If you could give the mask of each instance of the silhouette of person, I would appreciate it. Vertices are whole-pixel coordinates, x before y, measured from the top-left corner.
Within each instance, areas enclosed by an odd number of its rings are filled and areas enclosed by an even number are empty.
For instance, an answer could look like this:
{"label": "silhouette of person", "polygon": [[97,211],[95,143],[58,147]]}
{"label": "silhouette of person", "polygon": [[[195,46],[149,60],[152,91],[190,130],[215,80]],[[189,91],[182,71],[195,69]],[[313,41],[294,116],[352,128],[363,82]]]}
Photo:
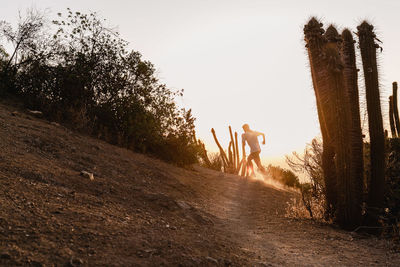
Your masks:
{"label": "silhouette of person", "polygon": [[258,140],[258,136],[262,135],[263,139],[262,144],[265,145],[265,134],[263,133],[251,130],[248,124],[244,124],[242,127],[244,131],[242,135],[242,143],[244,147],[245,145],[246,141],[250,148],[250,153],[247,159],[247,166],[250,170],[250,175],[254,175],[254,171],[253,167],[252,160],[254,160],[260,172],[265,173],[266,171],[264,167],[262,166],[259,154],[260,154],[261,150],[260,145]]}

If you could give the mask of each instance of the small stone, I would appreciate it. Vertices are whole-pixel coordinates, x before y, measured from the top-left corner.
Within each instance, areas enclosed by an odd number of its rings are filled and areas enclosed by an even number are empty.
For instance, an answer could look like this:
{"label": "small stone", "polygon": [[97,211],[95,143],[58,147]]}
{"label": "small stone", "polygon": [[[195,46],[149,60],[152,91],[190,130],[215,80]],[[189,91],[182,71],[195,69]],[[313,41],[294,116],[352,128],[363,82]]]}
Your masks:
{"label": "small stone", "polygon": [[19,112],[15,111],[10,114],[13,116],[18,116],[21,114]]}
{"label": "small stone", "polygon": [[72,257],[73,253],[74,252],[70,249],[66,247],[66,248],[61,249],[60,251],[61,255],[62,255],[66,257]]}
{"label": "small stone", "polygon": [[50,124],[54,126],[58,127],[61,125],[59,123],[55,122],[51,122]]}
{"label": "small stone", "polygon": [[29,114],[39,118],[43,117],[43,113],[41,111],[29,110],[28,111]]}
{"label": "small stone", "polygon": [[80,175],[91,180],[94,180],[94,176],[93,173],[92,173],[85,171],[81,171]]}
{"label": "small stone", "polygon": [[191,209],[191,206],[189,204],[184,201],[177,201],[176,204],[181,208],[185,210]]}
{"label": "small stone", "polygon": [[214,258],[208,256],[207,258],[206,256],[206,259],[216,264],[218,264],[218,260]]}

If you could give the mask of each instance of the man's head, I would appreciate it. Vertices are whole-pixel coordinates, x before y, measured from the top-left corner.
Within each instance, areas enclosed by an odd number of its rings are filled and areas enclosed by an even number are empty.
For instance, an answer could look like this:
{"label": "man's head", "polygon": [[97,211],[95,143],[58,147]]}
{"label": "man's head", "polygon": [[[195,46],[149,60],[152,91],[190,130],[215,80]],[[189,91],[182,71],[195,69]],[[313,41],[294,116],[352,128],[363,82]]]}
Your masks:
{"label": "man's head", "polygon": [[244,131],[245,132],[246,132],[250,131],[250,128],[248,124],[244,124],[242,127]]}

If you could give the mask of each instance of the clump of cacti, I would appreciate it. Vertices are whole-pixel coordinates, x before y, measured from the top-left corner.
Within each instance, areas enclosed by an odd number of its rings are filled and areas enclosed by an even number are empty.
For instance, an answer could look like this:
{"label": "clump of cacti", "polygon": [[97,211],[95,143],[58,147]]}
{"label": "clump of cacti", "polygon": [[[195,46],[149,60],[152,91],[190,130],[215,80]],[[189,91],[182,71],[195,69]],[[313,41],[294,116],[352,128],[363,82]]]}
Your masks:
{"label": "clump of cacti", "polygon": [[322,160],[326,190],[327,214],[330,217],[335,217],[339,224],[345,227],[352,227],[360,223],[361,210],[360,205],[355,199],[353,178],[351,171],[351,140],[349,136],[351,120],[349,116],[350,112],[348,94],[346,90],[344,74],[343,69],[344,65],[340,56],[340,50],[342,41],[337,31],[331,24],[324,34],[321,24],[314,18],[304,27],[305,38],[308,50],[315,94],[316,94],[318,112],[323,140],[323,151]]}
{"label": "clump of cacti", "polygon": [[[327,210],[329,215],[333,216],[342,227],[351,229],[361,224],[364,167],[363,158],[363,137],[361,127],[356,59],[354,40],[350,31],[346,28],[340,36],[334,26],[329,26],[325,32],[321,23],[313,17],[304,28],[305,39],[309,57],[311,71],[323,141],[323,153],[322,162],[326,191]],[[372,26],[363,23],[359,28],[360,45],[366,82],[367,94],[367,103],[370,127],[371,149],[371,160],[376,162],[371,164],[371,172],[374,177],[369,186],[369,196],[368,206],[373,207],[380,207],[379,197],[383,195],[381,191],[384,184],[380,177],[384,178],[384,134],[382,123],[376,62],[376,51],[377,46],[374,41],[375,36],[372,31]]]}
{"label": "clump of cacti", "polygon": [[390,126],[392,137],[393,138],[400,137],[400,126],[399,117],[397,97],[397,91],[398,87],[397,86],[397,82],[393,82],[392,85],[392,94],[389,98],[389,116]]}
{"label": "clump of cacti", "polygon": [[235,174],[239,174],[242,176],[247,176],[247,172],[246,157],[244,147],[242,153],[243,153],[243,157],[241,161],[239,161],[240,157],[239,153],[238,144],[237,132],[233,133],[230,125],[229,127],[230,140],[227,152],[228,150],[228,157],[226,154],[219,141],[213,128],[211,130],[215,141],[219,149],[223,165],[223,171],[227,173]]}

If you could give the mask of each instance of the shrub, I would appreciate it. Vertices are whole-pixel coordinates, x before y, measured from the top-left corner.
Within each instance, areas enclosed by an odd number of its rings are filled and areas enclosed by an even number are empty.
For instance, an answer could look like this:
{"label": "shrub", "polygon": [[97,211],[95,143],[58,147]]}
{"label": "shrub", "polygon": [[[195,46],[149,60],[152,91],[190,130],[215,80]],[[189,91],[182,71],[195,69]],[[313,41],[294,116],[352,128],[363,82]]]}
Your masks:
{"label": "shrub", "polygon": [[136,51],[128,51],[128,43],[119,36],[118,32],[105,26],[103,21],[95,13],[85,14],[68,10],[66,16],[58,12],[59,19],[53,21],[51,25],[45,21],[45,17],[33,11],[28,12],[28,16],[20,22],[16,30],[12,30],[11,26],[4,22],[0,25],[5,38],[16,45],[11,57],[1,56],[0,73],[1,91],[5,94],[11,94],[19,97],[29,108],[42,110],[51,119],[67,124],[76,129],[90,133],[111,143],[127,147],[136,151],[150,153],[168,161],[183,165],[197,162],[198,145],[194,140],[194,119],[190,110],[179,109],[175,102],[176,98],[183,95],[183,91],[172,91],[157,79],[154,65],[150,62],[142,59],[142,55]]}
{"label": "shrub", "polygon": [[300,188],[300,183],[298,178],[292,171],[284,169],[280,167],[276,166],[274,166],[270,164],[269,166],[268,164],[267,170],[272,179],[278,181],[282,184],[289,187],[293,187]]}
{"label": "shrub", "polygon": [[397,233],[397,239],[400,239],[400,138],[392,138],[388,140],[387,151],[388,158],[387,159],[386,181],[385,186],[385,209],[383,218],[385,222],[385,225],[392,229],[393,229],[394,233]]}
{"label": "shrub", "polygon": [[326,211],[325,190],[325,186],[323,177],[322,160],[322,140],[319,138],[314,138],[311,143],[307,145],[302,156],[294,152],[292,156],[286,156],[286,161],[293,171],[306,174],[306,175],[310,182],[302,183],[300,184],[301,198],[301,202],[294,200],[291,204],[288,210],[290,216],[300,215],[305,218],[304,214],[308,214],[309,217],[315,219],[327,219],[329,218],[323,215]]}

